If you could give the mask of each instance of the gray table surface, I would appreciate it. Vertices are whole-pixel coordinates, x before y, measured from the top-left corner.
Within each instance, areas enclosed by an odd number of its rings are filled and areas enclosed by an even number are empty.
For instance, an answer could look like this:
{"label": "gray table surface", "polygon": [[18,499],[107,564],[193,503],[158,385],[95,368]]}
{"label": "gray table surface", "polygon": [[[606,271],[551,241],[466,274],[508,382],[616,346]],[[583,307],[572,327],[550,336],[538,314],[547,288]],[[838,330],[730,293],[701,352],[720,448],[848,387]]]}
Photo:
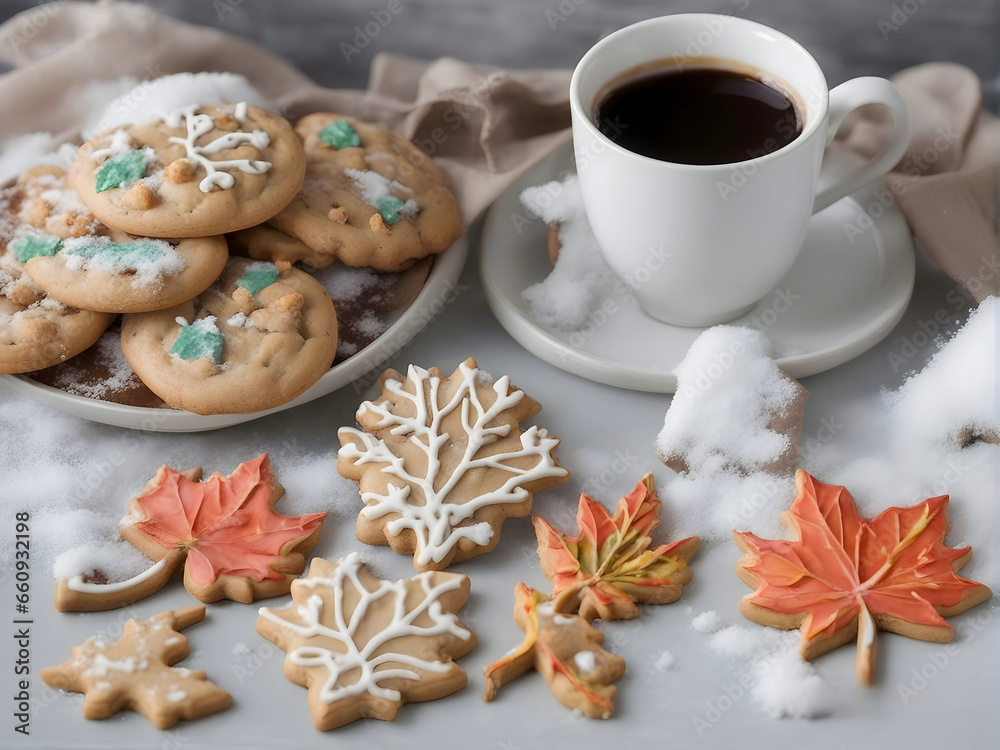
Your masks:
{"label": "gray table surface", "polygon": [[[35,719],[31,739],[13,733],[8,700],[0,713],[1,747],[185,747],[272,746],[288,736],[285,746],[427,747],[516,748],[642,744],[660,747],[814,746],[820,748],[887,746],[935,747],[960,740],[972,747],[989,746],[1000,730],[995,710],[1000,632],[996,600],[985,606],[992,615],[987,637],[962,647],[950,666],[916,701],[902,707],[895,687],[928,660],[932,645],[893,637],[880,666],[885,676],[877,689],[860,695],[852,687],[852,648],[825,657],[820,670],[844,695],[844,706],[834,717],[817,722],[771,721],[743,700],[704,738],[693,733],[691,720],[739,676],[733,666],[714,657],[702,637],[691,634],[686,611],[718,610],[730,621],[738,620],[734,602],[745,590],[731,573],[732,550],[709,550],[681,602],[637,623],[621,625],[615,645],[631,665],[619,695],[620,719],[600,724],[576,719],[555,704],[535,676],[507,688],[493,707],[478,701],[481,668],[520,639],[509,619],[510,590],[516,580],[545,585],[533,557],[530,524],[510,523],[498,552],[461,567],[475,581],[471,615],[483,632],[480,649],[462,661],[471,677],[467,693],[429,706],[406,708],[394,726],[365,721],[334,735],[315,734],[304,715],[304,690],[283,682],[278,659],[264,659],[245,685],[235,677],[230,651],[199,654],[199,665],[236,694],[239,709],[160,735],[137,715],[86,725],[78,718],[79,701],[54,699]],[[718,0],[677,2],[584,0],[415,0],[359,54],[348,63],[337,49],[386,2],[298,0],[173,0],[149,3],[175,17],[216,26],[257,41],[327,86],[364,86],[371,57],[378,50],[431,59],[441,55],[513,67],[569,67],[603,34],[637,20],[669,12],[728,10],[774,26],[800,40],[818,58],[832,85],[859,74],[888,75],[901,68],[932,60],[956,60],[977,71],[994,106],[1000,62],[1000,4],[992,0],[841,0],[837,2],[786,0]],[[534,358],[513,341],[494,320],[482,296],[476,259],[479,225],[471,229],[472,250],[457,300],[388,365],[402,369],[409,362],[450,368],[472,353],[494,374],[504,373],[546,406],[538,421],[565,440],[560,457],[574,473],[573,481],[538,503],[541,512],[572,503],[580,489],[610,467],[614,449],[637,455],[636,476],[619,476],[605,488],[608,503],[647,468],[664,475],[650,448],[670,398],[623,391],[582,381]],[[115,483],[132,488],[163,456],[185,463],[195,455],[208,467],[231,470],[233,459],[269,449],[276,465],[305,453],[330,462],[333,516],[316,554],[333,557],[358,548],[382,570],[405,576],[410,563],[385,550],[365,550],[352,537],[353,506],[332,468],[337,426],[351,423],[359,396],[349,387],[310,406],[205,436],[148,435],[143,437],[148,464],[123,468]],[[905,318],[883,343],[845,366],[804,380],[811,393],[803,435],[814,435],[829,415],[853,416],[883,388],[897,388],[905,374],[890,367],[886,356],[940,307],[955,285],[920,262],[914,298]],[[37,666],[62,660],[69,645],[116,619],[116,613],[58,617],[44,609],[53,584],[43,571],[35,571],[35,599],[41,635],[34,645]],[[219,625],[238,617],[241,605],[226,603],[214,606],[215,620],[199,627],[208,641],[228,635]],[[0,634],[0,695],[7,697],[12,685],[12,652],[6,624]],[[118,431],[58,416],[84,440],[115,440]],[[177,586],[144,603],[144,614],[192,601]],[[679,670],[658,674],[645,656],[667,646],[680,657]],[[292,727],[288,734],[261,719],[271,709]],[[36,3],[1,1],[0,18]],[[248,629],[238,640],[257,650],[263,642]],[[900,25],[893,20],[894,6],[914,9]],[[8,473],[29,470],[28,466],[0,466],[0,487]],[[910,363],[918,368],[934,348],[924,347]],[[11,596],[9,578],[0,588],[4,611]],[[0,411],[16,397],[0,390]]]}

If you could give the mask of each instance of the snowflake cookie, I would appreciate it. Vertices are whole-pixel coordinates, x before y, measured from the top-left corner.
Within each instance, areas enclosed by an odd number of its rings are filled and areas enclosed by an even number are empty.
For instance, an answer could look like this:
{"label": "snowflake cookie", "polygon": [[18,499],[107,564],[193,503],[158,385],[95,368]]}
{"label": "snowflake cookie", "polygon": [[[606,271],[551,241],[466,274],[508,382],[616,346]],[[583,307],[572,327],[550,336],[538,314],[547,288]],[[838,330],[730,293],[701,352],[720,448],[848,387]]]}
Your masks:
{"label": "snowflake cookie", "polygon": [[405,377],[391,369],[382,375],[382,398],[362,404],[356,416],[361,429],[341,428],[338,470],[344,476],[358,481],[364,507],[355,526],[358,540],[370,544],[388,544],[397,552],[413,555],[416,570],[440,570],[492,550],[499,540],[499,532],[505,518],[529,515],[533,493],[565,482],[570,475],[552,455],[560,441],[536,426],[522,431],[519,424],[541,410],[539,404],[509,382],[507,375],[496,380],[478,369],[474,359],[468,359],[448,378],[436,368],[427,370],[411,364]]}
{"label": "snowflake cookie", "polygon": [[83,705],[83,716],[89,719],[107,718],[124,709],[134,710],[142,714],[159,729],[167,729],[182,719],[197,719],[226,709],[233,703],[230,694],[207,680],[205,672],[171,666],[189,656],[188,638],[177,632],[204,619],[206,608],[202,605],[179,610],[162,612],[146,620],[128,619],[121,638],[110,644],[96,636],[71,649],[71,661],[41,670],[41,678],[49,686],[87,695]]}
{"label": "snowflake cookie", "polygon": [[135,234],[156,237],[200,237],[216,235],[260,224],[285,207],[300,189],[305,172],[305,157],[301,142],[288,122],[279,116],[244,103],[221,106],[189,105],[152,121],[132,124],[98,135],[82,146],[69,173],[69,182],[92,213],[109,226]]}
{"label": "snowflake cookie", "polygon": [[477,638],[454,615],[469,597],[470,585],[467,576],[444,572],[425,572],[406,580],[384,581],[373,577],[355,552],[335,562],[314,557],[308,575],[292,583],[292,605],[285,609],[261,608],[256,631],[286,652],[284,674],[289,680],[308,688],[308,703],[315,727],[320,730],[332,729],[364,717],[392,721],[403,703],[435,700],[462,689],[468,681],[464,672],[452,661],[474,650]]}
{"label": "snowflake cookie", "polygon": [[[455,198],[434,162],[406,138],[341,114],[315,113],[301,119],[295,129],[303,142],[306,158],[306,178],[299,193],[286,208],[269,220],[267,227],[255,227],[243,232],[238,240],[253,258],[276,260],[300,261],[323,268],[338,260],[350,266],[371,267],[381,271],[401,271],[417,260],[444,251],[462,235],[463,221]],[[291,238],[286,243],[273,243],[275,229]]]}

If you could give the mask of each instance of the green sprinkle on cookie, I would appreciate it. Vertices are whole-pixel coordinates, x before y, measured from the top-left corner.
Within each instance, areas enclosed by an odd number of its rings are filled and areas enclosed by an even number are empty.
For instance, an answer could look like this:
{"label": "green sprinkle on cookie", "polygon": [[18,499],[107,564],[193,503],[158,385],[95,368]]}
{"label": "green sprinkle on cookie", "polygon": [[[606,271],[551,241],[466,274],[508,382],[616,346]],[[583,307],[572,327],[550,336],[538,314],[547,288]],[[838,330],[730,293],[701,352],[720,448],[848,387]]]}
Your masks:
{"label": "green sprinkle on cookie", "polygon": [[65,249],[64,253],[101,261],[108,265],[132,268],[158,261],[165,255],[165,251],[152,242],[144,241],[118,243],[111,242],[101,243],[81,243]]}
{"label": "green sprinkle on cookie", "polygon": [[14,252],[18,262],[25,263],[29,259],[37,257],[54,256],[61,249],[63,242],[59,237],[48,235],[27,235],[11,242],[9,246]]}
{"label": "green sprinkle on cookie", "polygon": [[277,268],[274,264],[266,262],[262,262],[252,264],[247,266],[243,274],[235,283],[236,287],[241,287],[249,291],[252,295],[256,295],[261,291],[275,282],[279,276],[279,272]]}
{"label": "green sprinkle on cookie", "polygon": [[331,123],[318,132],[318,138],[336,149],[340,149],[352,147],[358,147],[362,144],[359,135],[346,119],[340,119]]}
{"label": "green sprinkle on cookie", "polygon": [[183,318],[178,318],[181,328],[176,340],[170,350],[170,354],[174,354],[186,361],[192,361],[206,356],[216,365],[221,362],[223,346],[225,337],[216,324],[216,316],[208,316],[189,325]]}
{"label": "green sprinkle on cookie", "polygon": [[123,187],[144,177],[146,173],[146,154],[138,150],[131,150],[123,154],[108,159],[96,172],[96,192],[100,193],[109,189]]}
{"label": "green sprinkle on cookie", "polygon": [[400,211],[404,205],[404,201],[392,195],[388,195],[378,199],[376,207],[386,224],[392,225],[399,221],[401,217]]}

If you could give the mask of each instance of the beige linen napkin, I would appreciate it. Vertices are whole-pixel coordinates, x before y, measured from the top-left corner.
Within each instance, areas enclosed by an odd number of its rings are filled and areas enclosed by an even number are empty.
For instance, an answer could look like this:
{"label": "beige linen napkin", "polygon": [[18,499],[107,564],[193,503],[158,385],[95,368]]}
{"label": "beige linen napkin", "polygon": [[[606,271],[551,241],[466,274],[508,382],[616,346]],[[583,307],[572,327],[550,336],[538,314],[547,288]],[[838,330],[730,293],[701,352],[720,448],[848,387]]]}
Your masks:
{"label": "beige linen napkin", "polygon": [[326,89],[314,83],[288,63],[250,42],[217,30],[188,24],[159,14],[146,6],[115,2],[59,2],[26,10],[0,26],[0,59],[16,68],[0,78],[0,100],[9,104],[0,125],[0,141],[27,132],[48,131],[62,140],[75,140],[86,103],[70,94],[89,81],[133,76],[144,79],[180,72],[227,71],[243,75],[282,113],[293,118],[316,110],[349,113],[404,134],[430,153],[448,177],[468,224],[523,172],[569,140],[568,71],[509,71],[467,64],[447,58],[428,63],[382,54],[373,60],[368,91]]}
{"label": "beige linen napkin", "polygon": [[[884,181],[900,205],[926,254],[979,302],[988,296],[1000,294],[1000,242],[998,238],[998,182],[1000,178],[1000,118],[982,110],[980,81],[972,71],[955,63],[930,63],[903,70],[890,79],[913,110],[913,131],[908,151]],[[883,108],[868,107],[856,113],[843,125],[837,140],[860,154],[869,156],[876,152],[891,128],[891,115]]]}

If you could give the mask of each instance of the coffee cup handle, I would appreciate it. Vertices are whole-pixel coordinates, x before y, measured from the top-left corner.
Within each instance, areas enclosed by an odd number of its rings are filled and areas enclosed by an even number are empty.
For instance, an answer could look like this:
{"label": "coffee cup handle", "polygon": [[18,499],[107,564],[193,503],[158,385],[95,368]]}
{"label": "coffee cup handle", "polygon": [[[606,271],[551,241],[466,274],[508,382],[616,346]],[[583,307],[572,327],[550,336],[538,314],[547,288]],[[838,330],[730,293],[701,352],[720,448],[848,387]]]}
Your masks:
{"label": "coffee cup handle", "polygon": [[827,147],[831,143],[839,127],[848,114],[861,106],[869,104],[882,104],[889,107],[893,115],[893,129],[887,141],[879,153],[863,164],[849,169],[845,172],[841,169],[835,177],[830,161],[825,159],[821,169],[819,182],[822,187],[816,194],[813,207],[815,213],[829,206],[890,171],[904,155],[910,140],[911,115],[907,104],[888,80],[877,77],[860,77],[846,82],[831,90],[829,100],[829,113],[827,131]]}

